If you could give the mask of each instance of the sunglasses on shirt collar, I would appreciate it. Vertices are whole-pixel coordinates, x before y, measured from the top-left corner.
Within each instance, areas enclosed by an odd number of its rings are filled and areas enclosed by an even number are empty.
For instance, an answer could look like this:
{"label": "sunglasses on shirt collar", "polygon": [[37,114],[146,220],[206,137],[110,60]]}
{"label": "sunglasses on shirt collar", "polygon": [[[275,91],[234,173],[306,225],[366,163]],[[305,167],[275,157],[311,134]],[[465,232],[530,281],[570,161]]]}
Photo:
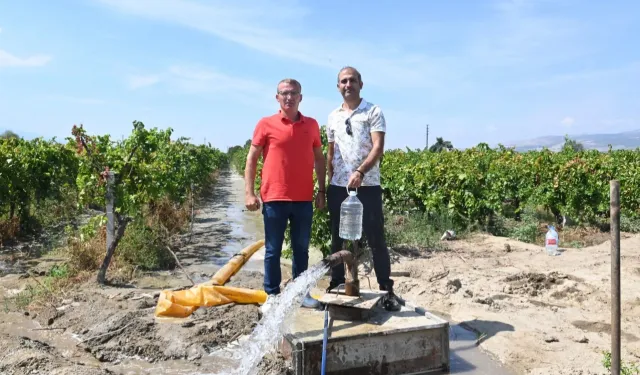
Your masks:
{"label": "sunglasses on shirt collar", "polygon": [[346,128],[346,133],[351,136],[353,135],[351,125],[350,118],[349,118],[345,120]]}

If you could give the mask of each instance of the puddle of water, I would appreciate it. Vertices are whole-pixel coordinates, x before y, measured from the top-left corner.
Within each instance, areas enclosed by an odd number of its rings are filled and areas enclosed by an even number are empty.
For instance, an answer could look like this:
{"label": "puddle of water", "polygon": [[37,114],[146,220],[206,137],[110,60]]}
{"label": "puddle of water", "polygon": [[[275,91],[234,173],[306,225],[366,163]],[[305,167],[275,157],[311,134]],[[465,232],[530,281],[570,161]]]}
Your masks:
{"label": "puddle of water", "polygon": [[450,322],[449,338],[450,352],[450,374],[490,375],[513,375],[513,373],[505,369],[501,364],[479,348],[476,344],[478,338],[476,333],[453,321],[449,315],[444,313],[433,311],[429,312]]}
{"label": "puddle of water", "polygon": [[464,328],[456,323],[450,326],[450,354],[451,374],[503,375],[512,375],[512,373],[503,368],[500,364],[478,348],[475,343],[477,338],[475,333]]}

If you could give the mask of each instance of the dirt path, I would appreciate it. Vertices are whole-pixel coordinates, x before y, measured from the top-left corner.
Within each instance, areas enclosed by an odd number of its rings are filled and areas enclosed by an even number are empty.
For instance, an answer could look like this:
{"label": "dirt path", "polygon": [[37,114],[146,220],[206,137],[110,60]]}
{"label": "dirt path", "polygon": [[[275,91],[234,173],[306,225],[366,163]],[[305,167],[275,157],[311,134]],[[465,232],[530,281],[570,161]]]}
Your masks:
{"label": "dirt path", "polygon": [[[567,249],[558,257],[547,256],[541,247],[506,239],[482,235],[477,235],[468,240],[450,242],[451,251],[434,253],[428,258],[416,259],[398,257],[392,267],[394,271],[410,271],[410,277],[397,277],[397,290],[399,294],[434,312],[439,311],[451,317],[453,321],[465,323],[484,335],[480,345],[517,374],[553,375],[604,374],[602,351],[610,350],[610,242],[582,249]],[[624,236],[622,243],[622,337],[623,359],[638,363],[640,359],[640,236]]]}
{"label": "dirt path", "polygon": [[[244,211],[244,182],[241,176],[230,171],[222,171],[210,197],[199,203],[195,215],[192,232],[182,235],[182,242],[186,244],[177,254],[182,264],[195,282],[200,283],[208,279],[235,254],[245,247],[264,237],[262,217],[259,213]],[[137,281],[137,287],[169,288],[191,284],[179,268],[171,272],[161,273],[154,273]],[[264,256],[263,248],[252,257],[253,264],[260,263]],[[252,271],[261,271],[262,267],[251,267]]]}
{"label": "dirt path", "polygon": [[[155,272],[141,275],[126,287],[99,287],[92,280],[66,292],[62,299],[43,308],[11,311],[6,304],[0,320],[0,373],[9,375],[20,374],[156,374],[192,374],[217,372],[221,364],[208,357],[210,353],[233,342],[243,335],[249,334],[261,317],[257,305],[232,305],[199,309],[186,320],[172,319],[156,320],[153,314],[160,290],[191,285],[180,268],[170,272]],[[183,241],[192,240],[177,253],[186,270],[197,283],[210,278],[217,269],[242,248],[263,237],[260,215],[243,211],[242,202],[243,181],[239,176],[226,171],[220,177],[211,197],[200,203],[192,233],[185,234]],[[34,280],[16,270],[0,278],[0,298],[6,302],[5,298],[16,295]],[[262,274],[256,271],[244,270],[232,278],[228,285],[262,289]],[[263,364],[277,372],[280,368],[277,361]],[[40,264],[55,261],[46,257],[39,260]]]}

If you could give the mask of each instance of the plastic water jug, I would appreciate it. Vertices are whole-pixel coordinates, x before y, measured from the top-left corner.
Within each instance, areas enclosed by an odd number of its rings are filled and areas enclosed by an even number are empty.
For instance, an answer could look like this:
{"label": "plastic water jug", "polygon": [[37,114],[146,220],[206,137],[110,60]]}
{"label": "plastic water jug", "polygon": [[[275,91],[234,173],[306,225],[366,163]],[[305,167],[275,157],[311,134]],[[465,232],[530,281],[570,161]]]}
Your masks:
{"label": "plastic water jug", "polygon": [[560,255],[558,250],[559,242],[559,238],[558,234],[553,226],[549,225],[548,230],[545,237],[545,248],[549,256],[553,256]]}
{"label": "plastic water jug", "polygon": [[342,239],[354,241],[360,239],[362,235],[363,205],[357,197],[357,191],[349,191],[349,195],[341,204],[340,216],[339,235]]}

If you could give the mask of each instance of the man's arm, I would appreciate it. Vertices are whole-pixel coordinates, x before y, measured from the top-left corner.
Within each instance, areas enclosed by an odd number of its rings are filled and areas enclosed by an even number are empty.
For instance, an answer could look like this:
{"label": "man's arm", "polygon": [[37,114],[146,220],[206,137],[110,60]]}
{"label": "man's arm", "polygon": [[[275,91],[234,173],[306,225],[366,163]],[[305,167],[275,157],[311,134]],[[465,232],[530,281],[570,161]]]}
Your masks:
{"label": "man's arm", "polygon": [[256,173],[257,165],[258,160],[262,152],[263,148],[262,146],[257,146],[252,144],[250,147],[245,166],[245,173],[244,177],[245,183],[245,195],[250,197],[255,195],[255,189],[254,189]]}
{"label": "man's arm", "polygon": [[326,185],[325,180],[326,174],[325,159],[323,154],[322,147],[315,147],[314,149],[315,165],[315,169],[317,177],[320,192],[321,191],[326,192]]}
{"label": "man's arm", "polygon": [[383,154],[384,150],[384,139],[385,133],[383,132],[377,131],[371,133],[372,141],[373,145],[372,149],[362,164],[357,169],[364,174],[365,174],[373,167]]}
{"label": "man's arm", "polygon": [[334,142],[330,142],[328,143],[327,162],[327,167],[328,183],[330,184],[332,179],[333,173],[333,168],[334,148]]}
{"label": "man's arm", "polygon": [[386,131],[386,119],[381,109],[376,105],[372,110],[369,116],[370,132],[373,146],[364,162],[359,166],[358,170],[364,174],[366,174],[379,160],[382,156],[384,151],[384,139]]}

